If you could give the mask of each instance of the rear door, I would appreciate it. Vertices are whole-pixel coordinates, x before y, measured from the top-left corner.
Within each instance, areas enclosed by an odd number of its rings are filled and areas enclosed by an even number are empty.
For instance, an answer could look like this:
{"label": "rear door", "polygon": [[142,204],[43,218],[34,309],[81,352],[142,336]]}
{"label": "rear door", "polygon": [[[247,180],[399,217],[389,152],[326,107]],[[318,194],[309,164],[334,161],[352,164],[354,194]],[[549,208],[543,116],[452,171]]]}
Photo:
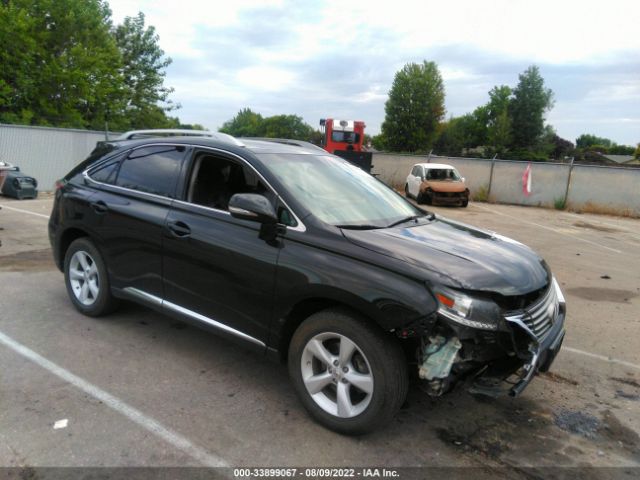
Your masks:
{"label": "rear door", "polygon": [[113,287],[148,300],[152,296],[159,300],[163,297],[161,262],[162,233],[169,210],[175,194],[177,182],[187,149],[183,146],[162,144],[137,148],[88,172],[88,176],[96,190],[90,201],[90,225],[99,243],[99,247],[105,258]]}

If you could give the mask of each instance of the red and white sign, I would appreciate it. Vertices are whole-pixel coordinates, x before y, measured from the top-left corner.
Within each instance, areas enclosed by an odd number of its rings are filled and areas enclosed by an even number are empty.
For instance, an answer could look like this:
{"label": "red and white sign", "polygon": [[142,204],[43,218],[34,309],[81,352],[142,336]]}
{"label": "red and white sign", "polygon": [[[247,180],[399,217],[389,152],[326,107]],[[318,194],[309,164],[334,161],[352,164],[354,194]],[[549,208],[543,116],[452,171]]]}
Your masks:
{"label": "red and white sign", "polygon": [[522,186],[524,196],[529,196],[532,192],[532,174],[531,163],[529,163],[526,168],[523,174],[522,179]]}

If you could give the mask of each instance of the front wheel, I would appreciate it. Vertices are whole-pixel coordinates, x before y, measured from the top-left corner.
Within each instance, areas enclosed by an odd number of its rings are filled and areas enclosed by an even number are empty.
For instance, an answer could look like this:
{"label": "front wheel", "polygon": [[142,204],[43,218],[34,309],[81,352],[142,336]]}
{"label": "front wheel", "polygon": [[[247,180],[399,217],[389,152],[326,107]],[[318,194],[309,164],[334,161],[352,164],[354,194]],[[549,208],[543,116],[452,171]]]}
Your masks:
{"label": "front wheel", "polygon": [[408,388],[408,379],[406,359],[396,339],[383,333],[379,328],[358,316],[342,310],[326,310],[313,315],[303,322],[294,334],[289,349],[289,373],[298,396],[313,418],[329,429],[346,434],[361,434],[369,432],[390,421],[404,403]]}
{"label": "front wheel", "polygon": [[84,237],[72,242],[65,254],[64,265],[65,282],[68,294],[75,307],[82,313],[89,316],[100,316],[111,312],[117,307],[118,302],[111,292],[106,266],[100,253],[92,241]]}

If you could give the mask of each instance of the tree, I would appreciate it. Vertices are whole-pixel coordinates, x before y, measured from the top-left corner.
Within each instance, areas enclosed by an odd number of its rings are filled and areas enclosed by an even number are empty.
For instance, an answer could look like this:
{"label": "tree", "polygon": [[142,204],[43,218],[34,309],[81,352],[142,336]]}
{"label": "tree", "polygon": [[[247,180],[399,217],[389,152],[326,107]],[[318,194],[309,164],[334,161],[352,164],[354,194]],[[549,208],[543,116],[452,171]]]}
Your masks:
{"label": "tree", "polygon": [[449,121],[440,124],[438,131],[438,137],[434,145],[434,150],[439,154],[455,156],[465,155],[465,151],[485,144],[487,137],[487,120],[488,110],[484,105],[475,109],[472,113],[450,118]]}
{"label": "tree", "polygon": [[136,17],[126,17],[121,25],[117,26],[113,32],[114,37],[122,58],[122,66],[120,72],[124,81],[125,95],[127,102],[124,109],[129,123],[128,128],[148,128],[161,127],[167,122],[158,116],[158,108],[166,112],[179,107],[168,100],[169,95],[173,92],[173,88],[164,86],[165,70],[172,62],[171,58],[165,57],[164,52],[159,45],[159,38],[153,26],[145,27],[145,16],[141,11]]}
{"label": "tree", "polygon": [[570,141],[562,138],[555,134],[554,134],[552,139],[553,149],[551,153],[552,158],[559,160],[561,160],[568,156],[573,156],[575,148],[574,144]]}
{"label": "tree", "polygon": [[53,125],[71,127],[85,127],[103,120],[107,99],[122,87],[117,71],[121,64],[119,52],[111,33],[110,11],[106,3],[99,0],[44,0],[36,2],[25,0],[14,0],[0,3],[0,40],[2,44],[2,70],[0,74],[0,121],[15,121],[43,125]]}
{"label": "tree", "polygon": [[102,0],[6,0],[0,2],[0,64],[0,122],[101,129],[108,120],[112,129],[148,128],[172,126],[180,120],[167,117],[166,112],[176,107],[167,98],[173,89],[164,87],[164,71],[170,62],[158,45],[159,39],[152,27],[145,28],[143,15],[125,19],[124,24],[114,28],[108,4]]}
{"label": "tree", "polygon": [[372,137],[372,144],[373,148],[379,151],[383,151],[387,150],[386,143],[385,139],[382,133],[379,134]]}
{"label": "tree", "polygon": [[619,145],[614,143],[608,150],[609,150],[608,154],[625,155],[633,155],[635,150],[635,148],[631,146],[627,145]]}
{"label": "tree", "polygon": [[512,123],[513,141],[515,147],[523,149],[533,149],[544,132],[544,123],[545,113],[553,106],[553,92],[549,89],[545,88],[544,81],[537,66],[529,66],[519,77],[519,82],[513,92],[513,98],[509,106],[510,114]]}
{"label": "tree", "polygon": [[35,56],[37,47],[33,33],[36,29],[37,20],[24,9],[14,2],[0,4],[0,56],[0,64],[2,68],[0,72],[0,123],[30,123],[34,113],[31,107],[32,99],[36,98],[36,89],[31,77],[35,76],[36,66]]}
{"label": "tree", "polygon": [[612,141],[609,139],[601,137],[591,134],[581,134],[576,140],[576,148],[586,148],[590,147],[594,145],[601,145],[608,148],[612,145]]}
{"label": "tree", "polygon": [[640,143],[638,143],[636,150],[635,148],[634,157],[636,159],[640,159]]}
{"label": "tree", "polygon": [[255,113],[250,108],[240,109],[237,115],[223,124],[219,131],[225,133],[238,137],[260,137],[264,135],[263,123],[264,119],[259,113]]}
{"label": "tree", "polygon": [[429,150],[436,137],[438,125],[445,113],[444,102],[445,93],[442,78],[437,66],[434,62],[425,61],[421,64],[409,63],[396,73],[385,107],[385,119],[382,125],[382,133],[385,139],[385,146],[392,151],[405,151],[412,152]]}
{"label": "tree", "polygon": [[512,121],[509,113],[512,91],[510,87],[503,85],[501,86],[495,86],[489,93],[490,100],[486,106],[488,113],[487,138],[487,142],[495,153],[503,155],[511,145],[513,137],[512,132]]}
{"label": "tree", "polygon": [[270,138],[280,138],[302,140],[307,141],[311,140],[313,132],[313,128],[304,122],[301,116],[293,115],[277,115],[265,118],[263,122],[264,136]]}
{"label": "tree", "polygon": [[256,137],[279,138],[294,139],[307,141],[311,141],[318,138],[312,127],[305,123],[301,117],[296,115],[277,115],[264,118],[258,113],[253,112],[250,108],[246,108],[239,111],[237,115],[223,124],[219,131],[225,133],[238,137]]}

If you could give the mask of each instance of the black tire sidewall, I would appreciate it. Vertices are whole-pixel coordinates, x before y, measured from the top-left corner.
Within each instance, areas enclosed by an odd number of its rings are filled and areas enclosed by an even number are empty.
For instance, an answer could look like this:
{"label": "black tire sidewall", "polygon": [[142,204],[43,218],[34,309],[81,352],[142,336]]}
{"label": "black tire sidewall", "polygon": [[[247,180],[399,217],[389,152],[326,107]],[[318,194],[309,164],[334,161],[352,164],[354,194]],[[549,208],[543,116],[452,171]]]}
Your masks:
{"label": "black tire sidewall", "polygon": [[[289,374],[298,395],[305,408],[318,422],[334,431],[345,434],[356,435],[367,433],[390,421],[400,408],[406,398],[408,377],[406,361],[400,347],[394,339],[386,337],[377,325],[368,325],[366,320],[348,312],[330,310],[314,314],[301,324],[291,341],[289,351]],[[370,402],[365,411],[356,417],[348,418],[340,418],[330,414],[317,405],[307,391],[302,376],[300,365],[303,350],[308,341],[316,335],[325,332],[334,332],[345,336],[352,340],[364,354],[369,362],[374,380],[374,391]]]}
{"label": "black tire sidewall", "polygon": [[[70,299],[77,310],[86,315],[91,316],[100,316],[109,313],[116,305],[116,300],[112,295],[110,289],[110,284],[106,266],[101,254],[92,241],[85,237],[74,240],[65,253],[64,264],[64,273],[66,289]],[[74,254],[79,251],[83,251],[90,255],[96,265],[98,272],[99,290],[98,297],[94,303],[90,305],[83,305],[76,297],[70,284],[69,269],[70,261]]]}

